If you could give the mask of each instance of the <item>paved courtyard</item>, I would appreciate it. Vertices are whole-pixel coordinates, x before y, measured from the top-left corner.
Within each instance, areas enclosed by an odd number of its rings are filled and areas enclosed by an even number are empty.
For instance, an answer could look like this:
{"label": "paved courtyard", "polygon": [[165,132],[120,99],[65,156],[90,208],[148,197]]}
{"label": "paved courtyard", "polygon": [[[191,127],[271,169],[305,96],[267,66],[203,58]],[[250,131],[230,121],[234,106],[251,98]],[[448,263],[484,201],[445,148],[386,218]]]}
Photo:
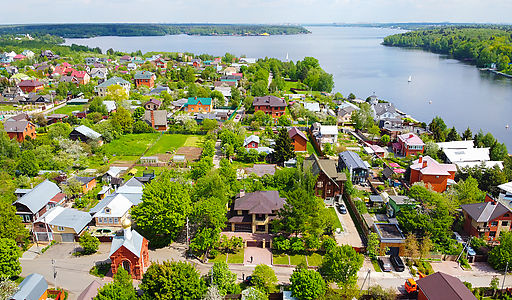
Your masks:
{"label": "paved courtyard", "polygon": [[[255,266],[261,264],[270,265],[268,266],[272,265],[272,254],[270,250],[271,249],[266,248],[254,247],[246,247],[244,253],[244,265],[249,266]],[[252,263],[251,261],[251,257],[253,258]]]}

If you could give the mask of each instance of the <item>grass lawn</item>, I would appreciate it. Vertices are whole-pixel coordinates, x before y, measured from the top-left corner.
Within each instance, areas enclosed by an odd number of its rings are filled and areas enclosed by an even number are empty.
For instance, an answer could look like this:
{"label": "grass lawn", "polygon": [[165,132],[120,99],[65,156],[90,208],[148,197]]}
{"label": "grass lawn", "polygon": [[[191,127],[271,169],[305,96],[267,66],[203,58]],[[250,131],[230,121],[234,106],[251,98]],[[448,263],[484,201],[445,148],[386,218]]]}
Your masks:
{"label": "grass lawn", "polygon": [[192,136],[188,135],[186,140],[184,144],[181,146],[188,147],[200,147],[201,137],[199,136]]}
{"label": "grass lawn", "polygon": [[104,264],[102,264],[93,266],[89,272],[91,275],[102,278],[108,273],[111,267],[112,266],[108,263]]}
{"label": "grass lawn", "polygon": [[216,256],[216,257],[212,259],[208,259],[209,264],[210,263],[221,262],[226,262],[226,254],[220,253]]}
{"label": "grass lawn", "polygon": [[276,265],[289,265],[289,259],[288,255],[284,254],[273,254],[273,264]]}
{"label": "grass lawn", "polygon": [[20,110],[21,108],[21,106],[15,107],[12,105],[0,105],[0,111],[11,111]]}
{"label": "grass lawn", "polygon": [[72,115],[70,114],[74,111],[83,111],[85,107],[85,105],[66,105],[64,106],[59,108],[53,111],[52,114],[61,114]]}
{"label": "grass lawn", "polygon": [[298,265],[302,263],[306,265],[307,265],[306,259],[304,255],[290,255],[290,265]]}
{"label": "grass lawn", "polygon": [[319,155],[316,152],[315,148],[313,146],[310,142],[307,142],[307,150],[308,154],[315,154]]}
{"label": "grass lawn", "polygon": [[319,266],[321,265],[323,256],[317,253],[313,253],[307,256],[308,263],[308,266]]}
{"label": "grass lawn", "polygon": [[382,271],[378,262],[376,259],[372,259],[371,262],[376,272],[382,272]]}
{"label": "grass lawn", "polygon": [[[147,170],[151,170],[154,171],[155,175],[156,176],[158,176],[165,170],[169,168],[165,167],[152,167],[134,166],[136,167],[131,168],[136,170],[135,176],[134,174],[133,176],[140,177],[143,176],[143,171]],[[126,180],[130,179],[132,176],[129,172],[127,172],[123,178]],[[130,171],[131,169],[130,170],[127,171]]]}
{"label": "grass lawn", "polygon": [[168,151],[171,151],[182,147],[185,143],[190,137],[186,135],[174,134],[163,134],[157,142],[150,148],[146,154],[147,156],[154,155],[159,153],[164,154]]}
{"label": "grass lawn", "polygon": [[290,91],[291,88],[300,89],[300,87],[301,87],[299,82],[297,82],[285,81],[285,86],[283,90],[286,91]]}
{"label": "grass lawn", "polygon": [[244,251],[243,249],[233,254],[232,253],[228,253],[228,257],[227,261],[228,263],[237,264],[243,264],[244,262]]}
{"label": "grass lawn", "polygon": [[340,228],[343,232],[343,228],[341,223],[337,215],[334,207],[329,207],[328,210],[330,215],[332,215],[335,222],[334,224],[334,228]]}
{"label": "grass lawn", "polygon": [[111,142],[103,146],[106,153],[109,154],[119,156],[140,156],[144,153],[147,148],[153,144],[160,134],[161,133],[146,133],[144,134],[128,134],[123,136],[118,139]]}

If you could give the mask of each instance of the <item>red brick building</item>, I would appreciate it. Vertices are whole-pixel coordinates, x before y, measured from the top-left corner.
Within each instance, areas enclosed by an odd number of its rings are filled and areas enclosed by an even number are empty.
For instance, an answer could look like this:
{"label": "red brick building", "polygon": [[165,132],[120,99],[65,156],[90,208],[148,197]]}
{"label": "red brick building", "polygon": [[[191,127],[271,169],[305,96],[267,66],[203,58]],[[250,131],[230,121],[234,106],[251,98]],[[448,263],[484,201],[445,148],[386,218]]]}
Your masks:
{"label": "red brick building", "polygon": [[266,96],[262,97],[256,97],[253,102],[253,105],[256,111],[262,111],[274,118],[277,118],[284,115],[287,104],[285,100],[274,96]]}
{"label": "red brick building", "polygon": [[18,142],[23,142],[28,136],[32,139],[36,139],[36,128],[34,124],[29,121],[6,121],[4,124],[4,129],[10,138],[13,139],[15,138]]}
{"label": "red brick building", "polygon": [[431,186],[433,190],[440,193],[445,191],[449,183],[455,183],[454,181],[455,173],[457,169],[456,165],[452,164],[443,164],[439,163],[435,160],[428,156],[424,157],[420,156],[419,159],[415,160],[410,167],[411,168],[410,177],[409,181],[411,185],[417,182],[423,182],[427,185]]}
{"label": "red brick building", "polygon": [[44,89],[44,84],[41,82],[37,80],[24,80],[20,82],[18,86],[23,92],[28,94],[33,92],[36,93]]}
{"label": "red brick building", "polygon": [[153,88],[155,84],[156,76],[152,73],[148,71],[138,71],[134,76],[135,84],[137,88],[138,88],[143,85],[148,87],[149,88]]}
{"label": "red brick building", "polygon": [[490,241],[497,241],[502,231],[510,231],[512,222],[512,211],[502,204],[498,202],[488,195],[486,195],[485,202],[461,205],[464,216],[464,228],[465,232],[472,236],[478,237]]}
{"label": "red brick building", "polygon": [[189,97],[186,104],[185,104],[187,113],[188,112],[193,112],[208,113],[212,111],[213,109],[213,103],[212,98],[207,98]]}
{"label": "red brick building", "polygon": [[407,134],[397,135],[397,142],[393,144],[393,152],[402,156],[412,156],[423,153],[425,144],[416,134],[412,133],[405,133]]}
{"label": "red brick building", "polygon": [[291,139],[294,146],[294,151],[297,152],[303,152],[307,151],[307,144],[308,140],[306,135],[301,131],[295,127],[294,127],[290,129],[288,133],[290,138]]}
{"label": "red brick building", "polygon": [[141,280],[145,271],[149,266],[148,244],[148,240],[143,237],[137,232],[131,229],[131,221],[126,218],[121,221],[124,231],[124,236],[116,236],[113,238],[109,256],[111,260],[111,265],[112,275],[116,274],[119,268],[123,268],[131,275],[133,279]]}

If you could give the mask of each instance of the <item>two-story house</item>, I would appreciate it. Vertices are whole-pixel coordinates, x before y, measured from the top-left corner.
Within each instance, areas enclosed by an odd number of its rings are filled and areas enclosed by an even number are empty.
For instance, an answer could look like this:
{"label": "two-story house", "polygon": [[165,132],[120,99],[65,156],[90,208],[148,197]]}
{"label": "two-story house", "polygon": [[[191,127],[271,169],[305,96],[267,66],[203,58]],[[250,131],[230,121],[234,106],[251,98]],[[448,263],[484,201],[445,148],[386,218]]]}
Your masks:
{"label": "two-story house", "polygon": [[343,194],[344,185],[347,179],[346,174],[337,170],[336,160],[327,159],[320,159],[314,154],[305,159],[303,163],[304,169],[310,169],[313,175],[317,177],[317,180],[315,186],[315,191],[316,195],[323,198],[323,199],[330,198]]}
{"label": "two-story house", "polygon": [[258,148],[260,143],[260,139],[259,136],[253,135],[250,136],[244,139],[244,142],[243,147],[247,149],[254,149]]}
{"label": "two-story house", "polygon": [[338,171],[340,172],[346,169],[348,169],[352,182],[356,184],[365,182],[368,176],[369,168],[360,157],[357,153],[350,151],[345,151],[340,153],[339,152],[338,167]]}
{"label": "two-story house", "polygon": [[73,242],[77,241],[79,237],[92,219],[89,213],[75,209],[56,206],[49,210],[37,219],[34,223],[33,229],[37,240],[40,241]]}
{"label": "two-story house", "polygon": [[36,93],[43,90],[44,88],[44,84],[41,82],[37,80],[22,80],[18,85],[18,86],[23,92],[28,94],[33,92]]}
{"label": "two-story house", "polygon": [[107,95],[108,87],[112,85],[118,85],[125,89],[126,93],[129,94],[131,86],[129,82],[119,77],[112,77],[95,87],[95,91],[100,97],[104,97]]}
{"label": "two-story house", "polygon": [[189,97],[186,104],[185,103],[186,110],[187,112],[191,112],[208,113],[212,111],[213,107],[213,103],[212,98],[207,98]]}
{"label": "two-story house", "polygon": [[143,85],[148,87],[149,89],[153,88],[155,84],[156,76],[151,72],[147,71],[143,70],[145,71],[138,71],[134,76],[135,84],[137,88],[138,88]]}
{"label": "two-story house", "polygon": [[255,97],[253,104],[255,111],[262,111],[274,118],[277,118],[284,115],[287,104],[286,101],[282,99],[275,96],[266,96],[262,97]]}
{"label": "two-story house", "polygon": [[144,108],[147,110],[158,110],[162,104],[160,100],[154,99],[150,99],[149,101],[144,104]]}
{"label": "two-story house", "polygon": [[294,151],[297,152],[303,152],[307,151],[307,144],[308,140],[307,137],[302,131],[295,127],[292,127],[288,132],[290,138],[294,147]]}
{"label": "two-story house", "polygon": [[65,194],[62,193],[60,188],[54,183],[48,180],[46,180],[27,192],[15,201],[13,204],[16,208],[16,214],[22,218],[23,223],[31,223],[36,219],[42,215],[48,210],[65,201]]}
{"label": "two-story house", "polygon": [[405,133],[397,136],[397,142],[393,144],[393,149],[394,153],[403,156],[414,156],[418,154],[423,154],[425,144],[416,134],[412,133]]}
{"label": "two-story house", "polygon": [[287,199],[279,197],[279,191],[259,191],[252,193],[247,193],[241,191],[232,205],[228,218],[228,224],[232,231],[239,232],[264,233],[269,233],[270,225],[271,220],[275,219],[279,210],[282,209]]}
{"label": "two-story house", "polygon": [[15,139],[19,142],[23,142],[26,138],[35,139],[37,135],[36,134],[36,128],[34,124],[29,121],[10,121],[4,123],[4,129],[8,135],[11,139]]}
{"label": "two-story house", "polygon": [[[121,226],[121,218],[126,217],[130,210],[135,204],[123,194],[115,193],[106,197],[95,206],[89,212],[94,219],[96,226],[100,226],[117,227]],[[138,204],[140,201],[134,201]]]}
{"label": "two-story house", "polygon": [[80,184],[82,189],[82,193],[85,194],[95,188],[97,183],[95,177],[80,177],[78,176],[73,178],[78,181]]}
{"label": "two-story house", "polygon": [[103,67],[98,67],[100,68],[92,68],[90,72],[90,77],[92,78],[96,78],[105,80],[107,79],[108,69]]}
{"label": "two-story house", "polygon": [[497,201],[490,196],[486,195],[485,202],[479,203],[465,204],[461,206],[464,216],[464,231],[470,235],[490,241],[498,241],[501,232],[507,232],[511,230],[512,220],[512,211],[501,203]]}
{"label": "two-story house", "polygon": [[154,129],[158,131],[163,132],[167,131],[168,127],[167,116],[167,111],[165,110],[146,110],[143,117],[143,120]]}
{"label": "two-story house", "polygon": [[424,157],[420,156],[417,160],[413,161],[410,167],[411,170],[410,175],[410,179],[409,181],[411,185],[417,182],[422,182],[426,184],[431,186],[434,191],[441,193],[445,191],[448,185],[455,184],[454,180],[457,169],[456,165],[452,164],[443,164],[439,163],[435,160],[428,156]]}
{"label": "two-story house", "polygon": [[374,119],[378,124],[380,120],[390,119],[394,119],[398,117],[399,116],[394,105],[391,103],[377,103],[373,105],[372,106],[372,112]]}

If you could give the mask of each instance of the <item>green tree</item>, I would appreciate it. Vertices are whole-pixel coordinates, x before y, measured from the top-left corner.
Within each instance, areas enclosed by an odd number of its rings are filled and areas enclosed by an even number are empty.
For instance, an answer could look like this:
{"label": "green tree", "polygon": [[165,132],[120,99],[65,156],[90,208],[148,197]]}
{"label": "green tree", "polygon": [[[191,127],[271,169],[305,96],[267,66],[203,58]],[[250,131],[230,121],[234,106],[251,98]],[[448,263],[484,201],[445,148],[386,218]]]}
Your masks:
{"label": "green tree", "polygon": [[254,272],[253,270],[251,282],[253,283],[255,287],[266,293],[270,293],[275,291],[278,281],[274,271],[272,268],[266,265],[261,264],[256,266]]}
{"label": "green tree", "polygon": [[341,287],[345,288],[356,284],[357,278],[357,273],[362,266],[364,259],[362,255],[357,253],[351,246],[347,245],[342,246],[339,246],[328,252],[326,254],[323,258],[321,266],[319,270],[323,277],[330,282],[336,282],[340,288]]}
{"label": "green tree", "polygon": [[107,88],[106,99],[109,99],[117,102],[121,102],[125,100],[128,100],[129,96],[128,92],[122,87],[119,85],[115,84],[108,87]]}
{"label": "green tree", "polygon": [[257,97],[265,96],[268,92],[267,84],[265,81],[261,80],[259,81],[257,81],[251,85],[251,92],[252,96]]}
{"label": "green tree", "polygon": [[457,199],[459,204],[465,204],[483,202],[485,196],[485,192],[481,191],[478,187],[478,181],[470,176],[465,180],[460,180],[457,184],[452,187],[454,187],[455,195]]}
{"label": "green tree", "polygon": [[16,214],[16,208],[10,203],[12,202],[3,201],[3,199],[0,199],[0,239],[6,238],[14,240],[18,243],[24,243],[29,236],[29,232],[23,224],[20,216]]}
{"label": "green tree", "polygon": [[144,275],[140,287],[150,299],[201,299],[206,292],[206,286],[198,271],[194,267],[192,264],[185,262],[173,262],[165,261],[162,263],[152,263]]}
{"label": "green tree", "polygon": [[20,250],[13,239],[4,238],[0,238],[0,277],[11,277],[16,276],[20,274],[22,269],[19,261],[21,254]]}
{"label": "green tree", "polygon": [[471,130],[468,126],[467,129],[463,132],[462,139],[465,140],[469,140],[473,138],[473,135]]}
{"label": "green tree", "polygon": [[93,112],[97,112],[103,114],[101,115],[106,115],[107,113],[107,108],[105,104],[103,102],[102,98],[98,97],[96,97],[90,102],[88,110],[92,113]]}
{"label": "green tree", "polygon": [[190,174],[192,179],[196,180],[202,177],[206,176],[207,173],[211,170],[213,166],[213,162],[212,157],[202,157],[198,162],[193,164],[192,169]]}
{"label": "green tree", "polygon": [[146,121],[138,120],[133,124],[133,133],[151,133],[155,132],[155,128],[154,130]]}
{"label": "green tree", "polygon": [[132,208],[132,215],[138,228],[142,231],[143,235],[150,240],[153,246],[164,246],[175,240],[177,236],[181,231],[186,222],[186,218],[191,210],[191,202],[187,188],[180,183],[171,181],[172,176],[169,172],[165,172],[157,179],[146,185],[143,192],[142,203]]}
{"label": "green tree", "polygon": [[504,270],[507,264],[512,265],[512,232],[502,232],[499,238],[500,244],[492,249],[489,254],[488,260],[492,267],[497,270]]}
{"label": "green tree", "polygon": [[374,124],[372,112],[370,104],[366,103],[362,103],[360,109],[353,112],[351,118],[355,128],[360,130],[367,129],[371,128]]}
{"label": "green tree", "polygon": [[132,116],[134,120],[139,120],[143,117],[145,113],[145,109],[142,107],[137,107],[134,111]]}
{"label": "green tree", "polygon": [[381,138],[381,143],[385,145],[388,145],[390,141],[390,136],[386,134],[384,134]]}
{"label": "green tree", "polygon": [[105,285],[99,290],[97,296],[93,299],[98,300],[133,300],[138,299],[136,291],[133,286],[132,279],[130,275],[127,271],[120,267],[117,272],[113,277],[114,281]]}
{"label": "green tree", "polygon": [[119,106],[116,110],[116,112],[112,115],[111,120],[112,120],[112,124],[116,130],[117,131],[123,134],[127,134],[132,133],[133,129],[133,120],[130,111],[121,106]]}
{"label": "green tree", "polygon": [[405,240],[404,245],[404,253],[405,257],[411,258],[413,259],[419,256],[419,248],[418,241],[416,237],[413,233],[408,233]]}
{"label": "green tree", "polygon": [[375,260],[379,252],[379,243],[380,245],[379,239],[377,234],[373,232],[371,232],[368,237],[367,249],[367,253],[370,258]]}
{"label": "green tree", "polygon": [[274,160],[280,164],[281,164],[290,159],[295,157],[294,147],[287,131],[285,128],[280,128],[278,136],[275,142],[274,151]]}
{"label": "green tree", "polygon": [[212,267],[209,271],[206,278],[205,277],[205,282],[211,286],[217,286],[219,291],[220,295],[224,296],[227,294],[232,294],[239,293],[240,289],[236,282],[237,277],[235,273],[231,272],[227,263],[225,262],[215,262]]}
{"label": "green tree", "polygon": [[267,300],[268,298],[268,296],[262,291],[254,287],[250,287],[242,291],[242,298],[245,300]]}
{"label": "green tree", "polygon": [[97,252],[100,242],[98,238],[94,236],[93,236],[87,231],[79,238],[79,243],[82,248],[82,253],[87,255],[90,254]]}
{"label": "green tree", "polygon": [[501,161],[505,160],[508,156],[508,151],[505,144],[496,142],[491,146],[490,153],[490,159],[494,161]]}
{"label": "green tree", "polygon": [[22,152],[18,165],[18,170],[19,170],[21,174],[31,177],[33,177],[37,175],[40,169],[35,155],[33,151],[31,150],[26,150]]}
{"label": "green tree", "polygon": [[435,142],[431,141],[426,141],[428,142],[425,142],[424,150],[424,154],[431,157],[431,158],[436,159],[438,158],[439,147]]}
{"label": "green tree", "polygon": [[457,141],[461,140],[461,138],[459,134],[458,134],[456,129],[454,128],[456,127],[452,127],[448,132],[447,137],[446,135],[446,140],[447,142],[452,141]]}
{"label": "green tree", "polygon": [[52,125],[48,127],[48,131],[47,134],[50,139],[54,139],[60,137],[65,137],[67,138],[73,129],[72,129],[71,125],[67,123],[63,123],[59,122]]}
{"label": "green tree", "polygon": [[446,133],[447,127],[442,118],[438,116],[435,116],[429,125],[429,129],[432,133],[435,141],[438,142],[444,142],[446,138]]}
{"label": "green tree", "polygon": [[304,268],[296,268],[290,277],[292,296],[300,300],[312,300],[316,299],[324,294],[326,289],[326,284],[324,280],[321,275],[317,271]]}

